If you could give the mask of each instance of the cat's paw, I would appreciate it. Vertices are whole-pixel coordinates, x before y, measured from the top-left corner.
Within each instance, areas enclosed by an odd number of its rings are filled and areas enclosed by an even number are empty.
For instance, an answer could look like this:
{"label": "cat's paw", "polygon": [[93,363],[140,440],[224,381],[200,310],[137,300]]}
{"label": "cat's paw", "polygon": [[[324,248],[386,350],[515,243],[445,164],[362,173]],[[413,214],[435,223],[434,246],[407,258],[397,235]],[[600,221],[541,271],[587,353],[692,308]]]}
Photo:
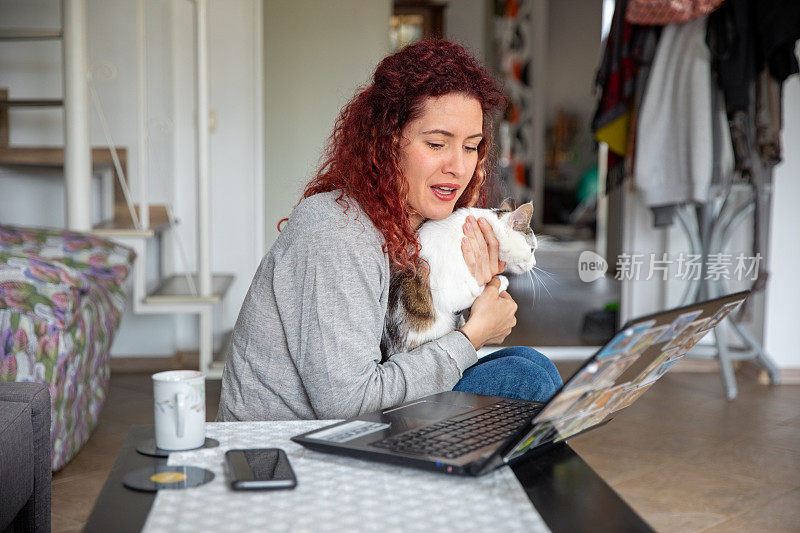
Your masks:
{"label": "cat's paw", "polygon": [[502,275],[497,276],[500,281],[499,293],[504,291],[508,289],[509,283],[508,278]]}
{"label": "cat's paw", "polygon": [[479,285],[475,279],[470,276],[470,277],[467,283],[469,288],[469,293],[471,298],[471,302],[467,307],[471,306],[472,301],[473,301],[483,292],[485,285]]}

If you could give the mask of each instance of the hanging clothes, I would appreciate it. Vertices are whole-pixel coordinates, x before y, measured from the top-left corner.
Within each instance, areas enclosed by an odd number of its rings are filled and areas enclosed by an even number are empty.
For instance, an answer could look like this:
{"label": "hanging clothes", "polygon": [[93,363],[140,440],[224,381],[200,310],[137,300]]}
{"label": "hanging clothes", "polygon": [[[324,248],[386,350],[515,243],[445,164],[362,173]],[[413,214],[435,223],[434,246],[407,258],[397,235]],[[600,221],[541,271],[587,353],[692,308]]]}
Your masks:
{"label": "hanging clothes", "polygon": [[632,153],[637,111],[647,79],[661,28],[652,26],[648,27],[631,24],[625,21],[625,15],[627,0],[619,0],[616,4],[612,22],[595,82],[600,92],[599,102],[591,126],[597,141],[606,143],[609,147],[607,163],[606,192],[613,190],[621,184],[630,170],[625,168],[626,159]]}
{"label": "hanging clothes", "polygon": [[[705,43],[706,17],[681,24],[674,24],[664,27],[659,40],[639,114],[633,175],[636,188],[649,208],[692,202],[705,203],[709,197],[709,191],[713,176],[729,174],[733,165],[729,139],[724,135],[728,129],[719,125],[724,118],[714,104],[709,52]],[[714,141],[715,127],[724,136],[718,142]],[[659,210],[657,219],[663,219],[664,210]]]}
{"label": "hanging clothes", "polygon": [[782,158],[781,140],[782,120],[782,83],[769,74],[769,69],[763,69],[758,77],[756,89],[755,120],[757,146],[758,152],[765,166],[772,167],[781,162]]}
{"label": "hanging clothes", "polygon": [[633,55],[638,68],[636,78],[634,92],[630,105],[630,123],[626,159],[626,175],[633,175],[633,164],[636,146],[638,117],[652,66],[657,48],[661,27],[639,27],[637,35]]}
{"label": "hanging clothes", "polygon": [[596,84],[602,91],[597,109],[592,122],[592,129],[598,142],[608,143],[609,150],[620,156],[625,156],[627,149],[630,120],[630,102],[635,90],[635,81],[637,66],[632,56],[633,46],[634,26],[624,20],[625,7],[628,0],[620,0],[616,5],[599,70],[596,79]]}
{"label": "hanging clothes", "polygon": [[754,175],[754,152],[755,147],[753,125],[754,82],[756,77],[756,40],[752,9],[750,0],[730,0],[709,16],[706,41],[711,52],[713,66],[717,82],[724,95],[735,159],[735,169],[743,175],[749,177]]}
{"label": "hanging clothes", "polygon": [[[780,139],[782,106],[782,83],[789,76],[800,70],[795,52],[795,43],[800,37],[800,3],[796,0],[729,0],[719,9],[710,15],[707,38],[718,83],[724,93],[735,157],[736,169],[754,188],[755,206],[753,234],[753,253],[760,254],[763,248],[761,240],[763,217],[762,196],[772,177],[770,169],[781,161],[782,148]],[[768,277],[766,262],[761,262],[752,290],[757,293],[765,288]],[[739,318],[747,317],[752,311],[749,298],[739,311]]]}
{"label": "hanging clothes", "polygon": [[750,0],[729,0],[708,17],[708,30],[706,39],[712,58],[713,68],[717,75],[717,81],[724,94],[726,105],[729,111],[747,111],[751,98],[751,87],[756,75],[756,57],[755,48],[756,42],[752,20]]}
{"label": "hanging clothes", "polygon": [[796,41],[800,38],[800,3],[796,0],[729,0],[709,16],[707,39],[718,84],[723,91],[730,124],[737,170],[747,178],[759,180],[769,178],[758,176],[754,168],[754,157],[760,157],[767,169],[781,161],[780,131],[781,127],[781,85],[788,76],[798,72],[798,61],[794,50]]}
{"label": "hanging clothes", "polygon": [[795,51],[795,45],[800,37],[800,2],[796,0],[751,0],[754,14],[755,33],[758,44],[760,56],[757,65],[759,72],[766,67],[771,75],[781,84],[791,75],[800,73],[800,67]]}
{"label": "hanging clothes", "polygon": [[707,15],[716,9],[724,0],[631,0],[627,6],[625,18],[629,22],[635,24],[664,26],[669,24],[684,23]]}

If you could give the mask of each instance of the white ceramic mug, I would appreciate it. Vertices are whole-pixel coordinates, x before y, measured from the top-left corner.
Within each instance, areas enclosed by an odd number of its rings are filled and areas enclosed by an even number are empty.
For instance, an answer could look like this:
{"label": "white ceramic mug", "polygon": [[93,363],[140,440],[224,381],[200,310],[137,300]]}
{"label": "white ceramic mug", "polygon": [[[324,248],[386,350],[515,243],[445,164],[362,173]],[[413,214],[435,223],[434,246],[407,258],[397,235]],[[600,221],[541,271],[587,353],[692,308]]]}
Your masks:
{"label": "white ceramic mug", "polygon": [[190,370],[180,370],[161,372],[153,375],[154,394],[155,442],[158,448],[166,450],[187,450],[201,447],[205,440],[205,377],[202,372]]}

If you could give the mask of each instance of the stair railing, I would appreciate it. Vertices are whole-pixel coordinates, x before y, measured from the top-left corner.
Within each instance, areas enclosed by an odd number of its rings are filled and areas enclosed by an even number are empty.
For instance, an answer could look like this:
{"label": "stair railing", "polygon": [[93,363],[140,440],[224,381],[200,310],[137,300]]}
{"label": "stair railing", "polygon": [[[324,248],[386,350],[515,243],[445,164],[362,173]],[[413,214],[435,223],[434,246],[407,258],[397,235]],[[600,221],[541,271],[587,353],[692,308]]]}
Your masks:
{"label": "stair railing", "polygon": [[62,4],[62,18],[63,40],[62,45],[63,79],[64,139],[64,167],[67,207],[67,224],[70,230],[87,231],[92,229],[91,198],[91,153],[88,122],[87,68],[86,11],[85,0],[64,0]]}
{"label": "stair railing", "polygon": [[100,78],[104,78],[108,80],[113,80],[116,76],[116,69],[108,63],[103,62],[93,65],[89,71],[87,87],[95,110],[97,114],[108,146],[111,154],[117,177],[120,186],[134,225],[135,229],[144,229],[143,225],[140,221],[136,211],[126,177],[121,164],[113,137],[108,124],[101,101],[94,85],[94,77],[96,72]]}

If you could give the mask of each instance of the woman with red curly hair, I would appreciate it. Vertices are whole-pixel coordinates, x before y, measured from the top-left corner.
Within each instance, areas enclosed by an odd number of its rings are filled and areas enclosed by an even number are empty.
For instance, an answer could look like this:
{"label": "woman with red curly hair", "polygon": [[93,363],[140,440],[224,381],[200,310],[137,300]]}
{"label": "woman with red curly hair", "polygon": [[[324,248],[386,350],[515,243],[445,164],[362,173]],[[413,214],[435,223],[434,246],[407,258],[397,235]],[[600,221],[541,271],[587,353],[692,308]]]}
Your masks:
{"label": "woman with red curly hair", "polygon": [[273,245],[258,268],[232,334],[224,371],[218,421],[347,418],[450,389],[544,401],[562,384],[554,364],[533,349],[522,347],[506,348],[477,361],[477,351],[484,343],[501,343],[515,324],[516,305],[507,292],[498,293],[498,274],[506,267],[498,259],[498,243],[488,222],[470,217],[465,224],[462,251],[471,273],[485,289],[472,306],[469,319],[462,328],[405,353],[381,354],[380,344],[387,308],[391,271],[415,271],[422,266],[415,232],[426,219],[444,219],[461,206],[485,206],[493,143],[493,117],[504,108],[505,99],[496,81],[460,45],[438,39],[412,44],[383,59],[376,68],[371,84],[361,89],[341,111],[327,145],[323,162]]}

